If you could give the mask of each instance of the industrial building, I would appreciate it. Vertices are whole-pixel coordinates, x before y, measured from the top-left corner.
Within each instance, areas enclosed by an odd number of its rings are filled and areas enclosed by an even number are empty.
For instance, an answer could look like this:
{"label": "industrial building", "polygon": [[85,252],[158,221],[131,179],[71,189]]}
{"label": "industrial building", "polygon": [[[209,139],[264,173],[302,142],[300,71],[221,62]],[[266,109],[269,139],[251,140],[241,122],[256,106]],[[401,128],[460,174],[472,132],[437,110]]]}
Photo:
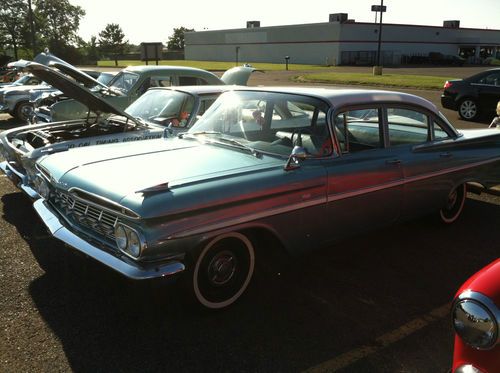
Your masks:
{"label": "industrial building", "polygon": [[[288,55],[290,63],[325,65],[375,65],[377,51],[379,27],[378,23],[357,22],[348,19],[347,13],[330,14],[329,22],[309,24],[261,27],[259,21],[249,21],[246,28],[238,29],[190,32],[185,34],[185,58],[189,60],[232,61],[241,63],[248,62],[261,62],[282,63]],[[434,56],[447,55],[464,57],[468,63],[480,63],[488,57],[500,58],[500,30],[460,28],[460,21],[444,21],[442,26],[430,26],[399,24],[382,24],[381,64],[385,66],[424,62],[429,55]]]}

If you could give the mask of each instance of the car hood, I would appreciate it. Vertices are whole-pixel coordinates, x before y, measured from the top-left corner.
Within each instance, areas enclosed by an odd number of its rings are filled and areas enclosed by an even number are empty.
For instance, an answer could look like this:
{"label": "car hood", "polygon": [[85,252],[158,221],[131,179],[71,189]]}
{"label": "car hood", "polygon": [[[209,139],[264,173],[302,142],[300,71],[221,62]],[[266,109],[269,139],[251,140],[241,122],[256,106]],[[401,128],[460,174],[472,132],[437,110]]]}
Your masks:
{"label": "car hood", "polygon": [[49,67],[35,62],[30,62],[24,67],[31,73],[62,92],[67,96],[80,102],[89,108],[92,112],[100,112],[114,114],[126,117],[137,123],[136,119],[123,111],[115,107],[108,102],[94,94],[87,89],[64,75]]}
{"label": "car hood", "polygon": [[[93,87],[97,85],[101,86],[106,89],[106,86],[89,75],[76,68],[70,64],[63,60],[48,52],[42,52],[35,57],[33,61],[40,64],[56,68],[60,70],[60,71],[76,80],[78,82],[83,84],[87,87]],[[23,69],[32,62],[23,59],[9,63],[9,66]]]}
{"label": "car hood", "polygon": [[53,154],[42,159],[39,164],[57,184],[66,189],[77,188],[97,195],[126,207],[143,216],[142,201],[150,194],[181,194],[184,187],[198,188],[200,184],[213,182],[220,183],[227,179],[244,174],[250,174],[263,169],[283,166],[284,159],[263,155],[258,157],[250,153],[219,145],[203,144],[195,140],[188,140],[175,138],[146,141],[128,144],[101,145],[98,152],[90,152],[84,149],[75,149],[67,152]]}

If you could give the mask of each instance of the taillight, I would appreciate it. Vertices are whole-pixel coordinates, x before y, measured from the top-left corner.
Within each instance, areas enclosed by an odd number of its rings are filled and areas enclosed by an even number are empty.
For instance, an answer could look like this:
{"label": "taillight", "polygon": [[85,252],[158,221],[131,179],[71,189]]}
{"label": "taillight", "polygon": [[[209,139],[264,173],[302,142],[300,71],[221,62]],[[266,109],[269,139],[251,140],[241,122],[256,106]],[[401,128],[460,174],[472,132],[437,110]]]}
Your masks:
{"label": "taillight", "polygon": [[451,87],[452,85],[452,83],[448,81],[446,81],[444,85],[444,89],[447,89]]}

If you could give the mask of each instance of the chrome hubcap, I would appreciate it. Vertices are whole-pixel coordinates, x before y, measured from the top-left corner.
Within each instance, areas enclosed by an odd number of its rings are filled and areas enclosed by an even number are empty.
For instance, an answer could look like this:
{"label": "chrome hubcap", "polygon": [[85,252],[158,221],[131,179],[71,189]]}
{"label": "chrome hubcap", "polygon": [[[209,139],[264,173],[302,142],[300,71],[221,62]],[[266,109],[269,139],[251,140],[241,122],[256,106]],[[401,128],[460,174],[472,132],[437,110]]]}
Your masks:
{"label": "chrome hubcap", "polygon": [[229,251],[222,251],[212,258],[208,267],[208,278],[212,285],[219,286],[225,285],[227,283],[232,279],[236,271],[237,265],[237,260],[235,256]]}
{"label": "chrome hubcap", "polygon": [[471,118],[475,116],[477,111],[477,107],[475,103],[473,101],[469,101],[467,100],[462,103],[460,107],[460,111],[464,118]]}
{"label": "chrome hubcap", "polygon": [[454,190],[454,191],[450,193],[448,197],[447,208],[449,209],[453,208],[457,201],[458,195],[458,194],[457,190]]}

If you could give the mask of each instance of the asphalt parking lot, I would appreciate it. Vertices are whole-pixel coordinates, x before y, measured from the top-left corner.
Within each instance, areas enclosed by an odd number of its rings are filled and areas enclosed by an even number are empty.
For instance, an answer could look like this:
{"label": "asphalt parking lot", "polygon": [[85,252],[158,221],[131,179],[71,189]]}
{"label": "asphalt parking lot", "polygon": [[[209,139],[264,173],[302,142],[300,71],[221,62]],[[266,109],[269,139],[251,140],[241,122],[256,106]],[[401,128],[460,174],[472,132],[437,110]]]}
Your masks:
{"label": "asphalt parking lot", "polygon": [[[29,201],[2,175],[0,179],[1,242],[0,279],[0,372],[36,371],[165,371],[196,372],[229,371],[252,372],[446,372],[451,366],[453,338],[449,315],[450,301],[461,283],[486,264],[499,257],[498,224],[500,220],[500,197],[484,194],[480,196],[469,194],[462,217],[454,225],[442,226],[432,215],[349,239],[299,258],[283,258],[257,274],[245,296],[230,309],[220,312],[205,312],[194,309],[183,301],[179,289],[154,282],[135,283],[124,279],[88,259],[74,254],[67,248],[47,236]],[[455,112],[446,115],[457,128],[486,127],[485,122],[471,123],[459,121]],[[0,131],[18,124],[6,115],[0,115]],[[417,91],[422,96],[439,97],[439,91]],[[275,85],[283,85],[278,76]]]}

